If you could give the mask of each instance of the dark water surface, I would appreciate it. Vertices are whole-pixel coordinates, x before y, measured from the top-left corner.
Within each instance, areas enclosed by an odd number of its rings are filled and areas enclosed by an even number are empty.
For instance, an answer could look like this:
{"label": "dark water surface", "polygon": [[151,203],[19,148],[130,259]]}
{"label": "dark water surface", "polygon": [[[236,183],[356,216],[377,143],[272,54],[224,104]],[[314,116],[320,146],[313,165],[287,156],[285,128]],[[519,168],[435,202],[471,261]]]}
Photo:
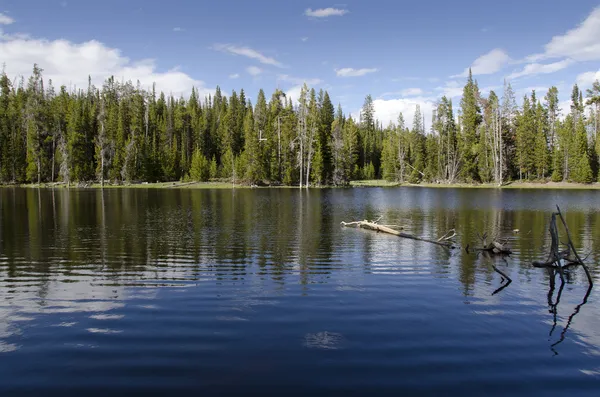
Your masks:
{"label": "dark water surface", "polygon": [[[600,192],[405,188],[379,189],[300,190],[296,189],[220,190],[68,190],[0,189],[0,396],[191,395],[259,395],[350,396],[355,395],[600,396]],[[554,314],[552,308],[560,283],[551,291],[548,273],[530,266],[532,260],[546,258],[549,244],[548,223],[555,204],[560,204],[581,254],[586,255],[597,285],[585,301],[587,282],[583,270],[575,270],[564,287]],[[478,245],[477,233],[486,231],[510,237],[514,255],[503,261],[368,231],[340,228],[340,221],[379,218],[383,224],[400,225],[409,233],[436,238],[455,227],[460,245]],[[493,263],[514,280],[505,289],[502,277],[492,270]]]}

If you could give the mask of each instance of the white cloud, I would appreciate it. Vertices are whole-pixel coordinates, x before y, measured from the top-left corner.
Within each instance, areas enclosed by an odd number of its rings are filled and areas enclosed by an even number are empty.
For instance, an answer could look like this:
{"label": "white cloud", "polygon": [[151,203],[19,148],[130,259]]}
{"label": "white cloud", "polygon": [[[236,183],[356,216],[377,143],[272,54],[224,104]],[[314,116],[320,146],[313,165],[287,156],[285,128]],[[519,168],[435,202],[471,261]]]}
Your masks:
{"label": "white cloud", "polygon": [[[504,50],[496,48],[476,59],[470,67],[473,75],[484,75],[496,73],[504,67],[510,60],[510,58]],[[467,77],[469,72],[469,68],[466,68],[461,74],[452,76],[450,78],[463,77]]]}
{"label": "white cloud", "polygon": [[173,28],[173,31],[176,32],[180,32],[184,31],[184,29],[180,27],[177,27]]}
{"label": "white cloud", "polygon": [[303,79],[291,77],[284,75],[280,75],[279,77],[285,76],[286,78],[282,80],[290,82],[295,83],[295,85],[288,89],[285,93],[287,98],[291,98],[292,102],[296,103],[300,95],[301,90],[305,82],[310,90],[315,85],[321,84],[322,80],[314,78],[315,79]]}
{"label": "white cloud", "polygon": [[569,58],[564,60],[548,64],[532,63],[527,65],[520,71],[514,72],[508,76],[509,79],[513,79],[525,76],[541,74],[547,74],[556,72],[565,68],[569,66],[575,62]]}
{"label": "white cloud", "polygon": [[480,88],[480,93],[484,95],[489,95],[489,93],[493,90],[495,91],[496,95],[500,95],[503,88],[503,86],[499,85],[495,85],[491,86],[488,86]]}
{"label": "white cloud", "polygon": [[229,78],[232,79],[236,79],[240,77],[241,76],[237,73],[229,75]]}
{"label": "white cloud", "polygon": [[290,76],[285,74],[278,75],[278,80],[292,83],[295,85],[301,85],[305,83],[309,86],[316,85],[322,83],[322,80],[318,78],[303,78]]}
{"label": "white cloud", "polygon": [[261,74],[263,70],[260,68],[255,66],[251,66],[247,68],[246,69],[246,70],[249,74],[253,76],[257,76]]}
{"label": "white cloud", "polygon": [[342,77],[352,77],[363,76],[367,74],[376,72],[379,70],[375,68],[364,68],[360,69],[348,68],[343,68],[341,69],[335,69],[337,76]]}
{"label": "white cloud", "polygon": [[424,91],[420,88],[409,88],[398,91],[395,91],[382,93],[379,97],[384,98],[382,97],[397,96],[407,97],[423,95]]}
{"label": "white cloud", "polygon": [[266,56],[259,52],[251,48],[247,47],[242,47],[229,44],[216,44],[212,47],[217,50],[235,55],[239,55],[247,57],[253,59],[257,60],[261,63],[278,67],[285,67],[282,63],[271,57]]}
{"label": "white cloud", "polygon": [[88,76],[90,76],[94,85],[100,87],[106,78],[114,76],[116,80],[130,80],[135,84],[138,79],[143,87],[149,88],[156,82],[157,90],[176,95],[188,95],[195,86],[202,96],[214,91],[205,87],[204,82],[197,80],[175,68],[163,72],[157,70],[154,60],[133,61],[123,55],[119,49],[107,47],[102,43],[94,40],[81,43],[75,43],[65,40],[56,40],[52,41],[20,35],[5,35],[0,42],[0,58],[6,65],[5,71],[11,79],[21,76],[29,77],[35,62],[43,69],[44,80],[51,79],[56,87],[63,85],[70,87],[86,88],[88,84]]}
{"label": "white cloud", "polygon": [[301,41],[304,42],[308,41],[309,38],[307,37],[303,37],[302,36]]}
{"label": "white cloud", "polygon": [[9,25],[15,22],[14,19],[2,13],[0,13],[0,25]]}
{"label": "white cloud", "polygon": [[600,68],[597,72],[592,71],[583,73],[577,76],[577,80],[576,78],[577,83],[580,87],[581,88],[590,87],[596,80],[600,80]]}
{"label": "white cloud", "polygon": [[571,110],[571,100],[565,100],[559,102],[558,107],[560,111],[559,114],[559,118],[562,122],[570,112]]}
{"label": "white cloud", "polygon": [[542,54],[535,54],[527,58],[527,62],[534,62],[545,59],[556,58],[570,58],[576,61],[589,61],[600,60],[600,6],[592,11],[584,21],[575,28],[570,30],[562,35],[554,36],[549,43],[544,46],[545,52]]}
{"label": "white cloud", "polygon": [[309,17],[322,18],[333,16],[342,16],[349,12],[347,11],[349,10],[333,8],[329,8],[317,9],[313,10],[309,8],[305,10],[305,15]]}
{"label": "white cloud", "polygon": [[436,87],[436,90],[440,92],[440,96],[445,96],[450,99],[462,96],[463,92],[463,87],[456,81],[449,81],[443,86]]}
{"label": "white cloud", "polygon": [[402,95],[407,96],[414,96],[421,95],[423,94],[423,90],[420,88],[408,88],[401,91]]}
{"label": "white cloud", "polygon": [[[390,122],[396,123],[400,112],[402,112],[406,127],[412,128],[416,105],[420,105],[421,114],[425,116],[426,132],[431,124],[432,111],[436,103],[431,98],[423,97],[416,97],[414,98],[401,98],[385,100],[386,99],[375,99],[373,103],[375,111],[375,117],[382,123],[384,127],[388,126]],[[350,113],[354,119],[359,121],[360,110]]]}
{"label": "white cloud", "polygon": [[302,87],[302,85],[296,85],[289,89],[285,92],[287,98],[290,98],[295,104],[298,99],[299,98]]}

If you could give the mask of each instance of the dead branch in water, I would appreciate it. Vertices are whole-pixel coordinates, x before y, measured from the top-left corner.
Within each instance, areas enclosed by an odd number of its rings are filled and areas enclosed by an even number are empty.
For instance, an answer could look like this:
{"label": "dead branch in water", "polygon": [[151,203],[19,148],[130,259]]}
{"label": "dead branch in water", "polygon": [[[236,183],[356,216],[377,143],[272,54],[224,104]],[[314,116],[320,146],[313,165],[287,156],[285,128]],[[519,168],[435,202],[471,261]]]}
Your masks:
{"label": "dead branch in water", "polygon": [[342,221],[341,224],[346,227],[356,227],[394,235],[403,238],[426,242],[442,246],[450,249],[454,248],[454,243],[451,239],[456,236],[456,232],[453,229],[437,240],[432,240],[416,236],[393,229],[386,225],[377,224],[381,217],[374,221],[365,220],[361,221],[346,222]]}
{"label": "dead branch in water", "polygon": [[[493,270],[501,276],[500,287],[498,288],[491,294],[492,296],[497,294],[506,288],[512,283],[512,279],[508,275],[502,271],[496,266],[494,262],[498,254],[494,254],[493,252],[489,251],[477,251],[477,257],[480,253],[486,261],[491,264]],[[501,258],[508,267],[508,263],[503,255]]]}
{"label": "dead branch in water", "polygon": [[[588,268],[577,252],[577,251],[573,244],[568,227],[559,207],[557,205],[557,212],[552,214],[549,228],[549,232],[551,237],[551,244],[550,251],[548,258],[545,262],[533,261],[532,266],[539,268],[547,268],[556,270],[564,283],[564,270],[576,266],[581,266],[584,268],[590,287],[593,287],[593,281]],[[557,216],[559,216],[564,227],[568,241],[567,246],[565,250],[559,251],[559,236],[556,219]],[[568,262],[564,265],[562,265],[562,261]]]}
{"label": "dead branch in water", "polygon": [[[476,252],[485,252],[494,255],[510,255],[512,252],[507,245],[509,239],[499,240],[494,236],[489,244],[487,241],[487,232],[482,235],[477,234],[481,241],[482,247],[472,249]],[[467,244],[466,250],[469,254],[469,246]]]}

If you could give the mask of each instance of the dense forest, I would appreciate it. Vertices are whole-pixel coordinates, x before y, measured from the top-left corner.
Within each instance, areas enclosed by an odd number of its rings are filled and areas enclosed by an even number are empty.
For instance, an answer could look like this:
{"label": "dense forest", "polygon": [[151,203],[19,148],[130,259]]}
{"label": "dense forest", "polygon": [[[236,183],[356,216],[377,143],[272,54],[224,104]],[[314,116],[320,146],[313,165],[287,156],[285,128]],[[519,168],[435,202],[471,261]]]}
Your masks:
{"label": "dense forest", "polygon": [[4,72],[0,77],[0,183],[84,182],[118,183],[122,182],[229,179],[238,182],[295,185],[346,185],[350,180],[382,178],[398,182],[471,183],[501,183],[513,180],[546,180],[590,183],[599,179],[600,140],[598,134],[600,115],[600,84],[597,80],[584,94],[576,84],[572,89],[570,109],[559,109],[558,90],[552,86],[542,99],[535,91],[524,97],[519,107],[510,84],[505,82],[502,97],[492,91],[484,98],[470,72],[458,107],[448,98],[442,96],[433,112],[430,131],[426,131],[424,118],[418,105],[410,127],[399,113],[397,122],[384,127],[376,118],[372,96],[367,96],[358,121],[344,114],[340,106],[335,108],[327,91],[310,89],[305,84],[295,104],[279,89],[268,100],[261,89],[253,106],[242,90],[226,97],[217,86],[215,95],[202,99],[194,89],[189,98],[177,98],[109,78],[100,89],[92,85],[72,93],[63,86],[57,92],[50,81],[44,83],[42,69],[35,64],[30,78],[12,82]]}

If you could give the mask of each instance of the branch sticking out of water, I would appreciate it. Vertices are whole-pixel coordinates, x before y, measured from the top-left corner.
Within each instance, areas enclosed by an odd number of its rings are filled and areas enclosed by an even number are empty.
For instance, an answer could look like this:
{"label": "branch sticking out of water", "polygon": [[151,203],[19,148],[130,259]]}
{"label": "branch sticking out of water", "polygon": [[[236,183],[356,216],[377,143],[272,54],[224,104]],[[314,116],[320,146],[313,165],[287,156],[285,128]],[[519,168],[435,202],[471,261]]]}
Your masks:
{"label": "branch sticking out of water", "polygon": [[[581,266],[584,268],[591,289],[593,285],[593,280],[589,271],[586,265],[579,255],[572,241],[568,226],[558,206],[557,207],[557,212],[552,214],[549,228],[549,232],[551,236],[551,243],[550,252],[546,261],[544,262],[533,261],[532,266],[539,268],[548,268],[556,270],[559,274],[564,283],[564,270],[570,267]],[[559,236],[556,219],[557,215],[559,217],[564,227],[568,241],[565,245],[566,249],[559,251]],[[568,263],[564,265],[560,263],[564,261]]]}
{"label": "branch sticking out of water", "polygon": [[[472,249],[476,252],[485,252],[494,255],[509,255],[513,252],[509,248],[507,244],[509,239],[499,240],[496,235],[492,239],[490,243],[487,242],[487,232],[482,235],[477,234],[481,241],[482,247]],[[469,253],[469,246],[467,246],[466,252]]]}

